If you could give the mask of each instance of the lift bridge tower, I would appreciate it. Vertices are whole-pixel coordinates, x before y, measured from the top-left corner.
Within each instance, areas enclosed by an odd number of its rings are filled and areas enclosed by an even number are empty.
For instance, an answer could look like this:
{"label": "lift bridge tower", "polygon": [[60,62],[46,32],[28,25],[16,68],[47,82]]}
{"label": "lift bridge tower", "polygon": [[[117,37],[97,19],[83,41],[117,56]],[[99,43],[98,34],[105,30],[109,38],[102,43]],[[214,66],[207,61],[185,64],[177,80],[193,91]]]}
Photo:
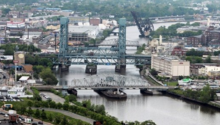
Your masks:
{"label": "lift bridge tower", "polygon": [[69,19],[66,17],[62,17],[60,21],[60,46],[59,50],[58,59],[57,61],[54,61],[54,65],[59,65],[60,68],[64,70],[68,70],[69,66],[73,64],[74,65],[86,65],[86,73],[92,73],[92,72],[96,73],[97,69],[97,65],[115,65],[115,71],[121,73],[121,74],[125,74],[126,69],[126,65],[130,64],[131,65],[142,65],[147,60],[148,63],[150,63],[151,56],[137,55],[131,54],[133,55],[126,54],[126,19],[124,18],[119,19],[119,30],[118,35],[119,37],[116,46],[106,47],[106,48],[95,46],[97,47],[85,47],[77,46],[71,47],[73,46],[68,46],[68,27]]}

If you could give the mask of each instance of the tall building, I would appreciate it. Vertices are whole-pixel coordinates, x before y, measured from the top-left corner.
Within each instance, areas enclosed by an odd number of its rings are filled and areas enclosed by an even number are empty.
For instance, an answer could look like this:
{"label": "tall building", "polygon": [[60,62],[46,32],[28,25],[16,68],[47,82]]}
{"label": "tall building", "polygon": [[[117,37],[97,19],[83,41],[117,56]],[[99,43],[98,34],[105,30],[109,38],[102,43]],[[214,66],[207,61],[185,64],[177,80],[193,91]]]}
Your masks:
{"label": "tall building", "polygon": [[151,68],[153,68],[160,73],[158,74],[165,77],[171,77],[186,76],[190,76],[190,63],[189,61],[181,60],[176,56],[161,56],[153,55],[151,59]]}

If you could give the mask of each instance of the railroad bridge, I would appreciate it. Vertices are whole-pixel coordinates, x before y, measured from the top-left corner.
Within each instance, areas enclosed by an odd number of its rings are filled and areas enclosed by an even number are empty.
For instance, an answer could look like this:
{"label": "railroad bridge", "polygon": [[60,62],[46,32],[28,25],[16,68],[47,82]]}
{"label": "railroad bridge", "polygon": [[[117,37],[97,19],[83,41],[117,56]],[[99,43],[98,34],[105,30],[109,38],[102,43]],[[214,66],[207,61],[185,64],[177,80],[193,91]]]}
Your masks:
{"label": "railroad bridge", "polygon": [[[112,42],[106,45],[111,47],[99,47],[103,45],[101,43],[99,46],[91,47],[83,47],[79,46],[71,47],[73,46],[68,46],[68,27],[69,19],[66,17],[62,17],[60,20],[60,43],[58,56],[58,60],[53,60],[53,65],[57,65],[63,70],[68,70],[69,66],[78,64],[82,65],[86,65],[86,73],[92,73],[96,74],[97,70],[97,65],[115,65],[115,71],[121,73],[121,74],[125,74],[126,70],[126,65],[150,65],[151,60],[151,56],[149,55],[145,55],[127,54],[126,51],[126,44],[130,42],[126,40],[126,19],[124,18],[119,19],[119,27],[118,38],[117,40],[109,41]],[[136,46],[141,46],[136,42],[138,41],[134,41],[134,43],[131,43],[127,45]]]}

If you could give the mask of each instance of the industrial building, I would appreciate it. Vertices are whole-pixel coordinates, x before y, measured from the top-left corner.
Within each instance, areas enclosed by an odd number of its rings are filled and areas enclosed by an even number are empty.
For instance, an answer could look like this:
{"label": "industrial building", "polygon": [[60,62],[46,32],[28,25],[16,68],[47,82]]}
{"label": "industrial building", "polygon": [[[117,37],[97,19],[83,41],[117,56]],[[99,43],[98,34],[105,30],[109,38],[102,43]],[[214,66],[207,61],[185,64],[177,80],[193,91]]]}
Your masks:
{"label": "industrial building", "polygon": [[85,17],[75,16],[70,16],[68,17],[69,19],[69,24],[83,23],[88,23],[89,21],[89,17]]}
{"label": "industrial building", "polygon": [[153,55],[151,61],[151,68],[156,69],[154,70],[158,71],[160,76],[168,77],[172,77],[173,79],[173,77],[184,76],[190,76],[190,63],[189,61],[181,60],[176,56],[161,56]]}
{"label": "industrial building", "polygon": [[100,31],[98,26],[75,26],[71,25],[73,26],[69,26],[69,40],[72,41],[79,41],[83,42],[84,41],[88,41],[92,38],[95,39],[99,33]]}

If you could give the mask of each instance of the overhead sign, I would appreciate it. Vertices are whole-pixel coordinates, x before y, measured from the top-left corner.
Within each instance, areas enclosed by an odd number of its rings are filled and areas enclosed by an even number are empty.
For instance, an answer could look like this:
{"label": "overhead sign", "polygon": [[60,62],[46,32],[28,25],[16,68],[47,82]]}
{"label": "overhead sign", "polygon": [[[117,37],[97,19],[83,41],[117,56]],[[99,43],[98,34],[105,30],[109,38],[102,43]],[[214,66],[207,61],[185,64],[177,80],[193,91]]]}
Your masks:
{"label": "overhead sign", "polygon": [[11,55],[0,55],[0,60],[13,60],[13,56]]}

